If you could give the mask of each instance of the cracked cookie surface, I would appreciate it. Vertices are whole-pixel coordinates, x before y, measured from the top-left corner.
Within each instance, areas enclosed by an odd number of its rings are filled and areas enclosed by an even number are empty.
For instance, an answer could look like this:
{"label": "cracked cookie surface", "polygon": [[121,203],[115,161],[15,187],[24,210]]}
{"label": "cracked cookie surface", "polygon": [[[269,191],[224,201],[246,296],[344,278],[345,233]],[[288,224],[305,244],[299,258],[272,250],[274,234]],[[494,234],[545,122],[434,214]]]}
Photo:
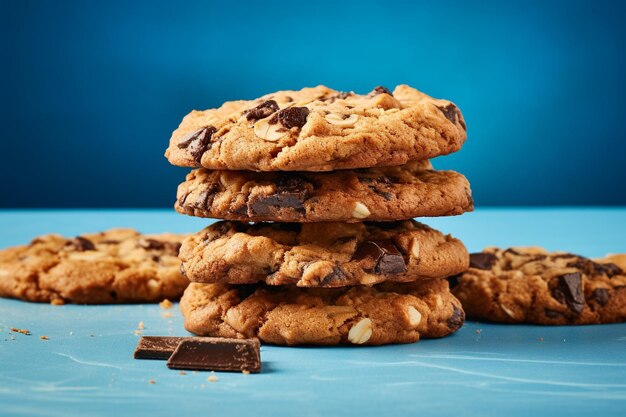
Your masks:
{"label": "cracked cookie surface", "polygon": [[172,164],[187,167],[202,167],[221,170],[280,171],[323,171],[380,166],[402,165],[414,160],[424,160],[458,151],[466,139],[465,121],[459,109],[450,101],[435,99],[405,85],[398,85],[393,92],[379,86],[367,95],[340,92],[321,86],[294,91],[279,91],[254,100],[227,101],[220,108],[190,112],[173,133],[165,155]]}
{"label": "cracked cookie surface", "polygon": [[402,282],[445,277],[466,271],[469,260],[468,254],[461,241],[413,220],[385,223],[258,223],[254,224],[226,221],[215,223],[183,241],[179,256],[182,261],[182,270],[192,282],[246,284],[262,282],[272,285],[283,285],[294,284],[300,287],[338,287],[362,284],[371,285],[385,281]]}
{"label": "cracked cookie surface", "polygon": [[547,325],[596,324],[626,321],[626,259],[624,254],[595,260],[563,252],[550,253],[540,248],[515,248],[507,249],[487,248],[482,253],[470,254],[470,269],[461,275],[450,279],[453,292],[461,301],[468,316],[474,319],[513,323],[534,323]]}
{"label": "cracked cookie surface", "polygon": [[285,173],[238,171],[219,171],[202,169],[191,172],[184,183],[179,185],[175,207],[178,212],[194,216],[247,221],[307,222],[338,221],[356,222],[364,220],[379,221],[392,221],[417,217],[425,217],[457,215],[474,209],[469,183],[464,176],[453,171],[434,171],[428,161],[416,161],[403,166],[337,171],[331,173],[309,172]]}
{"label": "cracked cookie surface", "polygon": [[180,307],[185,319],[185,329],[198,335],[237,338],[258,337],[262,342],[280,345],[298,345],[302,344],[321,345],[354,344],[374,345],[415,342],[422,338],[437,338],[452,334],[463,325],[465,316],[460,303],[449,291],[447,281],[439,279],[409,283],[387,283],[369,287],[363,286],[327,289],[307,289],[290,286],[273,287],[264,284],[252,285],[207,284],[191,283],[181,299]]}
{"label": "cracked cookie surface", "polygon": [[38,302],[94,304],[143,302],[157,302],[166,299],[179,299],[189,282],[180,272],[180,262],[177,256],[181,241],[186,236],[173,234],[143,235],[131,229],[112,229],[101,233],[85,234],[71,239],[53,234],[37,237],[30,244],[0,250],[0,296]]}

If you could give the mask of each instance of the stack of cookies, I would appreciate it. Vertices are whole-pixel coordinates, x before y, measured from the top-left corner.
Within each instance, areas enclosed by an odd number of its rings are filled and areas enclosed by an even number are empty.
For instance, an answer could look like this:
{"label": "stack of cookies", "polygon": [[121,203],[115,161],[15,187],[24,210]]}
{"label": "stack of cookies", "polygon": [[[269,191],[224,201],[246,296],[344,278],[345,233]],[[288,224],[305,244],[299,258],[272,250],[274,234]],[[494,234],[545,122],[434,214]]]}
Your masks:
{"label": "stack of cookies", "polygon": [[428,159],[460,150],[466,138],[465,122],[458,108],[449,101],[435,99],[403,84],[392,91],[379,86],[367,95],[340,92],[321,86],[294,91],[280,91],[255,100],[226,102],[219,108],[189,113],[173,134],[166,156],[173,165],[196,168],[179,187],[175,209],[182,214],[222,219],[183,241],[180,253],[183,273],[192,281],[180,302],[186,329],[198,335],[243,338],[257,337],[264,342],[282,345],[384,344],[417,342],[421,337],[443,337],[456,331],[465,322],[461,304],[450,292],[446,278],[467,270],[469,258],[462,242],[411,219],[418,217],[458,215],[474,209],[469,185],[464,176],[453,171],[434,171]]}

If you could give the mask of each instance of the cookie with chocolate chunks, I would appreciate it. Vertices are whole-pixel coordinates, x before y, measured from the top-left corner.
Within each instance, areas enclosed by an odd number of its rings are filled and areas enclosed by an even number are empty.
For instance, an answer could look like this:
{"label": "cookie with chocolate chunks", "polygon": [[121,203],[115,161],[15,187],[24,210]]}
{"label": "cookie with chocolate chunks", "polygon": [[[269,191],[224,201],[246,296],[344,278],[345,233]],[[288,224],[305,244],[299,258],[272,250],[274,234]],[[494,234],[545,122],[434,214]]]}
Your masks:
{"label": "cookie with chocolate chunks", "polygon": [[547,325],[596,324],[626,321],[626,255],[615,255],[601,259],[593,260],[574,254],[562,252],[550,253],[540,248],[511,248],[507,249],[489,248],[480,253],[470,254],[470,269],[454,279],[453,292],[461,301],[469,317],[474,319],[513,323],[534,323]]}
{"label": "cookie with chocolate chunks", "polygon": [[469,259],[466,249],[460,241],[413,220],[390,223],[261,223],[217,222],[183,241],[180,253],[183,271],[190,281],[208,283],[250,284],[264,282],[270,285],[283,285],[294,284],[300,287],[341,287],[361,284],[370,285],[386,281],[403,282],[445,277],[461,273],[467,269]]}
{"label": "cookie with chocolate chunks", "polygon": [[453,171],[434,171],[428,161],[417,161],[402,166],[338,171],[330,173],[308,172],[286,173],[237,171],[197,170],[189,173],[185,182],[179,185],[175,207],[178,212],[193,216],[248,221],[307,222],[336,221],[358,222],[363,220],[380,221],[392,221],[411,218],[458,215],[473,210],[473,201],[469,184],[464,176]]}
{"label": "cookie with chocolate chunks", "polygon": [[230,101],[217,108],[189,113],[172,135],[165,155],[173,165],[223,170],[276,171],[319,171],[401,165],[411,161],[424,160],[458,151],[466,140],[466,125],[459,108],[449,101],[433,98],[406,85],[399,85],[392,91],[380,85],[368,94],[345,93],[321,86],[293,91],[278,91],[253,100]]}
{"label": "cookie with chocolate chunks", "polygon": [[286,286],[274,287],[261,283],[243,297],[236,285],[191,283],[180,302],[186,330],[201,336],[237,338],[258,338],[264,343],[283,345],[377,345],[397,343],[412,343],[424,338],[437,338],[452,334],[463,325],[465,317],[461,304],[450,292],[446,279],[416,281],[409,283],[385,283],[372,286],[357,286],[327,289]]}
{"label": "cookie with chocolate chunks", "polygon": [[27,245],[8,248],[0,251],[0,296],[37,302],[93,304],[152,302],[158,302],[164,299],[178,299],[189,282],[180,272],[180,262],[177,256],[181,242],[185,236],[172,234],[143,235],[131,229],[111,229],[100,233],[84,234],[70,239],[54,234],[37,237]]}

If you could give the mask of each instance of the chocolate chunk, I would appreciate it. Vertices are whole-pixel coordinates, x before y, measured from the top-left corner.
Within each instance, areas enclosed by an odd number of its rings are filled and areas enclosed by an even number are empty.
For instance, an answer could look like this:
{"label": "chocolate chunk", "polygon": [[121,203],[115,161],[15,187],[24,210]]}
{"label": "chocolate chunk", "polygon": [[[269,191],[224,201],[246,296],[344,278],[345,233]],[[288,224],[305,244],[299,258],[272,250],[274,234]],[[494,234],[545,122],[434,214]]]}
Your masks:
{"label": "chocolate chunk", "polygon": [[598,273],[607,275],[610,278],[616,275],[622,275],[624,274],[621,268],[617,265],[613,263],[600,263],[594,262],[595,271]]}
{"label": "chocolate chunk", "polygon": [[251,216],[270,216],[274,214],[276,210],[283,208],[292,209],[299,213],[305,213],[304,203],[309,198],[310,194],[309,190],[312,186],[301,177],[291,174],[283,174],[277,182],[275,187],[275,192],[268,195],[257,195],[251,196],[248,202],[248,208]]}
{"label": "chocolate chunk", "polygon": [[241,284],[234,286],[231,287],[236,290],[238,295],[241,300],[243,300],[247,298],[256,292],[261,286],[259,283],[255,283],[251,284]]}
{"label": "chocolate chunk", "polygon": [[465,312],[460,308],[453,304],[453,313],[451,317],[447,320],[447,324],[450,329],[454,331],[458,329],[463,326],[465,319]]}
{"label": "chocolate chunk", "polygon": [[261,368],[260,351],[260,342],[256,339],[200,338],[183,339],[167,362],[167,366],[172,369],[219,371],[240,371],[259,372]]}
{"label": "chocolate chunk", "polygon": [[391,201],[393,198],[393,194],[389,192],[380,189],[376,186],[372,185],[368,187],[368,188],[372,190],[375,194],[379,195],[385,199],[387,201]]}
{"label": "chocolate chunk", "polygon": [[608,303],[610,297],[607,289],[603,288],[596,288],[592,293],[592,298],[596,300],[599,305],[604,306]]}
{"label": "chocolate chunk", "polygon": [[381,86],[376,86],[368,95],[368,97],[373,97],[382,94],[388,94],[393,96],[393,94],[390,90],[385,87]]}
{"label": "chocolate chunk", "polygon": [[178,255],[179,250],[181,245],[179,242],[174,242],[160,241],[155,239],[149,238],[144,238],[139,241],[139,246],[147,250],[156,250],[168,252],[174,255]]}
{"label": "chocolate chunk", "polygon": [[585,301],[582,289],[582,276],[580,272],[575,273],[569,273],[556,277],[556,285],[552,290],[552,294],[554,298],[563,304],[566,304],[571,311],[579,315],[583,310]]}
{"label": "chocolate chunk", "polygon": [[81,236],[77,236],[71,241],[71,245],[78,251],[91,251],[96,249],[94,243],[88,239],[85,238]]}
{"label": "chocolate chunk", "polygon": [[180,337],[152,336],[145,336],[140,339],[133,356],[136,359],[162,359],[167,360],[175,350],[178,345],[184,338]]}
{"label": "chocolate chunk", "polygon": [[346,98],[351,96],[354,95],[354,92],[350,92],[352,91],[348,92],[339,92],[338,97],[338,98],[342,99],[346,99]]}
{"label": "chocolate chunk", "polygon": [[554,319],[561,318],[565,317],[562,313],[554,310],[548,309],[547,308],[543,310],[546,317]]}
{"label": "chocolate chunk", "polygon": [[284,109],[277,112],[269,121],[270,124],[274,124],[280,122],[285,128],[290,129],[294,127],[300,128],[304,126],[306,123],[309,112],[309,109],[306,107],[289,107]]}
{"label": "chocolate chunk", "polygon": [[566,264],[567,267],[577,268],[587,275],[593,276],[594,275],[606,275],[610,278],[615,275],[619,275],[623,273],[620,267],[612,263],[603,264],[595,262],[589,259],[582,257],[577,257],[577,259]]}
{"label": "chocolate chunk", "polygon": [[274,113],[279,110],[279,106],[275,100],[268,100],[251,109],[245,111],[246,116],[247,120],[257,120],[262,119],[268,117]]}
{"label": "chocolate chunk", "polygon": [[374,264],[372,271],[378,274],[396,274],[406,272],[406,265],[404,259],[395,244],[390,240],[381,240],[377,241],[366,241],[360,244],[354,254],[352,259],[357,261],[366,260]]}
{"label": "chocolate chunk", "polygon": [[178,147],[182,149],[188,149],[188,151],[191,155],[196,163],[200,164],[202,156],[206,151],[210,149],[212,144],[211,140],[213,135],[216,133],[217,129],[212,126],[206,126],[198,130],[189,134],[178,143]]}
{"label": "chocolate chunk", "polygon": [[495,264],[498,258],[494,254],[485,252],[478,253],[470,253],[470,267],[483,270],[490,270]]}
{"label": "chocolate chunk", "polygon": [[462,278],[462,274],[458,274],[447,278],[447,281],[448,279],[450,289],[454,289],[456,287],[460,284]]}
{"label": "chocolate chunk", "polygon": [[320,280],[319,286],[326,287],[331,287],[335,286],[344,285],[347,280],[347,277],[344,272],[341,268],[336,266],[331,272]]}
{"label": "chocolate chunk", "polygon": [[445,106],[436,106],[444,115],[449,121],[455,124],[459,121],[464,129],[466,129],[465,123],[463,121],[460,116],[460,110],[453,104],[451,103]]}

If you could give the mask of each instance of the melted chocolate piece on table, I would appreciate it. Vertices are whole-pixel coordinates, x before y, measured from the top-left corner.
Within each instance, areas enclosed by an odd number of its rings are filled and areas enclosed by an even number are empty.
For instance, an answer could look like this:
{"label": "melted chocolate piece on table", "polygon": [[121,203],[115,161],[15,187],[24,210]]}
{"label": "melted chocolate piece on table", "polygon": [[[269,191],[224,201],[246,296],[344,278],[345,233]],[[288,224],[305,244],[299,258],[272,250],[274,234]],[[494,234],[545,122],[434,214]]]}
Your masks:
{"label": "melted chocolate piece on table", "polygon": [[493,254],[484,252],[478,253],[470,253],[470,267],[483,270],[490,270],[497,261],[497,257]]}
{"label": "melted chocolate piece on table", "polygon": [[237,371],[260,372],[261,368],[260,351],[260,342],[256,339],[201,338],[185,338],[180,343],[167,362],[167,366],[172,369],[219,371]]}
{"label": "melted chocolate piece on table", "polygon": [[360,244],[353,256],[353,259],[358,260],[368,259],[374,262],[374,266],[372,269],[375,273],[382,274],[393,274],[406,272],[406,264],[403,257],[394,243],[390,240],[382,240],[378,241],[366,241]]}

